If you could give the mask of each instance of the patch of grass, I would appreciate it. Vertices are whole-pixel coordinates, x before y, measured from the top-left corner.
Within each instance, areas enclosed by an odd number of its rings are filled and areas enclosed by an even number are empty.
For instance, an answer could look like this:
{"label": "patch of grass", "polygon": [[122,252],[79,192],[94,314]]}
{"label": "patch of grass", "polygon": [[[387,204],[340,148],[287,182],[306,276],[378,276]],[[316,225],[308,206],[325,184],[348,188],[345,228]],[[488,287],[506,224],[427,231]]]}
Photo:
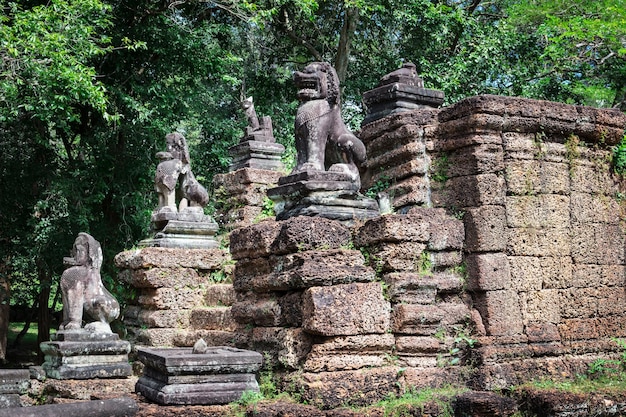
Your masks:
{"label": "patch of grass", "polygon": [[384,417],[398,417],[410,415],[419,415],[414,412],[418,410],[423,411],[426,404],[431,403],[436,403],[441,409],[440,417],[449,417],[454,414],[451,403],[454,398],[469,389],[463,387],[447,386],[447,387],[435,389],[411,389],[399,396],[390,393],[385,399],[373,405],[372,407],[382,408]]}
{"label": "patch of grass", "polygon": [[[38,326],[36,322],[32,322],[27,332],[22,339],[20,343],[20,346],[37,349]],[[25,322],[13,322],[9,324],[8,335],[7,334],[8,345],[10,346],[24,327]]]}

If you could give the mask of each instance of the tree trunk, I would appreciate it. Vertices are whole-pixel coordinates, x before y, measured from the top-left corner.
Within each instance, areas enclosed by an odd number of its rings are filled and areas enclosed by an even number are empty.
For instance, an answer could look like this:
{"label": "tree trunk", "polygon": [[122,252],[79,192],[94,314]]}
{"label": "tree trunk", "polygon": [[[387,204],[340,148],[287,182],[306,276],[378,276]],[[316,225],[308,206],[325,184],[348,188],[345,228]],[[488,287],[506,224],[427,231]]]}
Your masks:
{"label": "tree trunk", "polygon": [[4,264],[0,268],[0,362],[3,362],[6,358],[7,340],[9,324],[10,302],[10,285],[7,274],[5,272]]}
{"label": "tree trunk", "polygon": [[344,82],[346,78],[349,59],[352,39],[356,30],[359,18],[359,10],[353,6],[345,10],[345,14],[343,26],[341,31],[337,53],[335,63],[335,68],[337,72],[340,84]]}
{"label": "tree trunk", "polygon": [[[50,286],[51,282],[49,270],[45,266],[39,268],[39,273],[41,289],[39,294],[38,301],[39,306],[38,311],[38,329],[37,346],[41,343],[49,340],[50,332],[50,314],[48,305],[50,294]],[[41,362],[43,362],[43,353],[38,349],[38,357]]]}

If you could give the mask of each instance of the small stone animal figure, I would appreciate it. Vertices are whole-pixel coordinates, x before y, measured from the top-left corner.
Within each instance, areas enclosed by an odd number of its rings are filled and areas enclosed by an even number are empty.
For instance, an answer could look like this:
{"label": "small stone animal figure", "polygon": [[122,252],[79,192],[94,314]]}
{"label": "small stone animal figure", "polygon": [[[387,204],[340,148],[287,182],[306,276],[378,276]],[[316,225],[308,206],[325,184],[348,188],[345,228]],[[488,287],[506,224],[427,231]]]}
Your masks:
{"label": "small stone animal figure", "polygon": [[424,87],[422,78],[418,76],[415,64],[408,62],[410,63],[404,63],[402,67],[383,76],[380,80],[379,85],[383,85],[395,82],[401,82],[404,84],[411,85],[423,88]]}
{"label": "small stone animal figure", "polygon": [[256,112],[253,101],[253,97],[246,97],[242,102],[242,108],[244,109],[248,122],[248,127],[253,131],[258,130],[260,127],[259,119]]}
{"label": "small stone animal figure", "polygon": [[103,259],[101,246],[91,235],[81,232],[75,240],[72,251],[72,256],[64,258],[64,264],[69,266],[63,273],[60,281],[63,303],[63,321],[58,330],[81,330],[84,313],[94,321],[86,325],[85,329],[91,332],[102,333],[112,333],[109,323],[117,318],[120,313],[120,307],[118,302],[103,285],[100,274],[100,269]]}
{"label": "small stone animal figure", "polygon": [[346,172],[355,182],[360,183],[359,167],[366,161],[366,150],[364,145],[347,127],[342,118],[340,110],[340,94],[338,78],[336,71],[330,64],[323,62],[315,62],[308,65],[303,72],[296,72],[293,78],[298,89],[298,98],[301,103],[297,111],[295,125],[295,131],[297,154],[297,163],[293,173],[309,170],[322,171]]}
{"label": "small stone animal figure", "polygon": [[[155,177],[155,190],[159,197],[157,211],[165,209],[172,212],[175,212],[188,206],[197,206],[204,207],[208,202],[209,198],[207,190],[201,185],[197,181],[191,170],[189,152],[185,137],[181,133],[171,133],[166,136],[167,151],[156,153],[161,162],[157,166]],[[180,207],[176,206],[177,188],[178,184],[180,187]]]}
{"label": "small stone animal figure", "polygon": [[208,347],[206,343],[203,339],[204,338],[200,338],[194,345],[192,351],[193,354],[203,354],[207,352],[208,348]]}

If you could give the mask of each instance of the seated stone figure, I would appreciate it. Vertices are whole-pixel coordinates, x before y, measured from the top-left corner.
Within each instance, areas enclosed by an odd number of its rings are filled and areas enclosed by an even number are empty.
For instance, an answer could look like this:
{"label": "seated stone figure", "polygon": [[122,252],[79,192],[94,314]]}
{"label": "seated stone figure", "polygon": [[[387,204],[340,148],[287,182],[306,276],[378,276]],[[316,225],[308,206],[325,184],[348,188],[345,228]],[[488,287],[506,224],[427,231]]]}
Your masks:
{"label": "seated stone figure", "polygon": [[[159,198],[158,203],[157,212],[167,211],[176,212],[190,206],[205,206],[208,202],[209,196],[206,190],[196,179],[191,170],[189,152],[185,137],[179,133],[171,133],[166,136],[166,141],[167,151],[157,153],[157,157],[161,160],[157,167],[155,178],[155,189]],[[176,203],[178,191],[178,208]]]}
{"label": "seated stone figure", "polygon": [[81,330],[84,313],[94,321],[87,324],[84,328],[90,332],[111,333],[110,323],[120,315],[120,307],[118,302],[103,285],[100,274],[100,269],[103,259],[101,246],[90,234],[80,232],[73,245],[71,256],[64,258],[64,264],[69,266],[63,273],[60,280],[63,302],[63,321],[58,330]]}
{"label": "seated stone figure", "polygon": [[308,65],[303,72],[296,72],[293,78],[298,89],[298,98],[301,103],[297,111],[295,125],[295,134],[297,153],[297,163],[293,173],[305,171],[323,171],[342,172],[348,174],[353,181],[360,181],[359,166],[366,161],[366,150],[364,145],[347,127],[342,119],[340,105],[340,91],[338,77],[335,70],[330,64],[323,62],[315,62]]}

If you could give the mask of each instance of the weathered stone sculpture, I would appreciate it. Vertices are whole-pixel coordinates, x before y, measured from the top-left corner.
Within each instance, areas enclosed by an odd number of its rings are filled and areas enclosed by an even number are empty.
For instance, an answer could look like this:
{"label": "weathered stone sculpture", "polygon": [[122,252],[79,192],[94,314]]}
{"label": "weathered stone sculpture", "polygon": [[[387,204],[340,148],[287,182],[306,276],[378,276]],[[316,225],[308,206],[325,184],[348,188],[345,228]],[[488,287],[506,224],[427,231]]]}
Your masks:
{"label": "weathered stone sculpture", "polygon": [[[159,203],[157,208],[157,212],[165,211],[167,212],[171,211],[175,212],[183,209],[188,206],[195,207],[195,206],[204,207],[208,202],[208,193],[204,187],[198,183],[191,169],[189,152],[185,137],[181,134],[176,132],[166,135],[167,151],[157,153],[157,156],[161,161],[157,167],[155,178],[155,189],[159,196]],[[180,182],[180,202],[178,208],[176,206],[176,200],[177,186]]]}
{"label": "weathered stone sculpture", "polygon": [[321,171],[342,172],[349,174],[352,180],[359,181],[359,172],[358,167],[366,160],[366,150],[363,144],[346,126],[343,121],[340,110],[340,94],[338,77],[335,70],[330,64],[322,62],[316,62],[308,65],[303,72],[296,72],[294,76],[295,85],[299,88],[298,97],[301,103],[296,115],[295,128],[296,147],[298,153],[297,164],[293,173],[305,171]]}
{"label": "weathered stone sculpture", "polygon": [[444,100],[444,93],[438,90],[426,89],[422,78],[418,76],[415,64],[411,63],[405,63],[402,67],[385,75],[381,78],[378,86],[372,90],[365,92],[363,96],[363,100],[367,108],[367,113],[362,125],[364,125],[389,115],[419,109],[440,107]]}
{"label": "weathered stone sculpture", "polygon": [[360,184],[360,168],[366,160],[365,146],[345,125],[340,112],[340,91],[338,78],[335,70],[329,63],[315,62],[308,65],[303,72],[296,72],[293,77],[298,90],[297,96],[301,103],[296,115],[295,132],[297,155],[297,163],[291,174],[279,180],[279,186],[268,191],[268,196],[274,201],[278,220],[300,215],[319,216],[350,222],[357,218],[370,218],[378,215],[378,203],[359,194]]}
{"label": "weathered stone sculpture", "polygon": [[281,171],[283,168],[281,157],[285,150],[284,146],[276,142],[273,133],[272,121],[269,116],[258,117],[254,105],[253,98],[249,97],[242,100],[241,105],[245,113],[248,124],[244,130],[244,135],[239,143],[229,149],[229,153],[233,159],[228,171],[234,171],[244,168],[249,168],[276,171]]}
{"label": "weathered stone sculpture", "polygon": [[[120,315],[120,303],[104,288],[99,271],[103,261],[101,246],[93,237],[86,233],[79,233],[74,243],[71,257],[64,258],[64,263],[69,266],[62,275],[60,283],[63,299],[63,320],[58,332],[51,337],[51,341],[41,343],[40,347],[45,356],[43,367],[48,377],[59,379],[81,379],[126,377],[132,373],[128,360],[130,342],[119,340],[119,336],[111,331],[110,323]],[[83,327],[84,314],[93,320]]]}
{"label": "weathered stone sculpture", "polygon": [[205,215],[203,209],[209,201],[208,192],[197,180],[192,172],[189,151],[185,137],[181,133],[174,132],[166,136],[167,151],[158,152],[156,156],[160,161],[157,167],[155,177],[155,190],[158,195],[158,206],[152,214],[152,226],[156,233],[154,238],[143,240],[139,245],[144,246],[198,248],[211,248],[219,246],[214,238],[218,226],[210,217]]}
{"label": "weathered stone sculpture", "polygon": [[69,266],[62,275],[60,283],[63,301],[63,322],[58,330],[77,330],[82,328],[83,312],[93,320],[84,327],[88,330],[94,332],[112,333],[109,323],[118,317],[120,313],[120,307],[118,302],[103,285],[99,271],[103,261],[101,246],[92,236],[86,233],[79,233],[74,243],[71,257],[64,258],[64,264]]}

